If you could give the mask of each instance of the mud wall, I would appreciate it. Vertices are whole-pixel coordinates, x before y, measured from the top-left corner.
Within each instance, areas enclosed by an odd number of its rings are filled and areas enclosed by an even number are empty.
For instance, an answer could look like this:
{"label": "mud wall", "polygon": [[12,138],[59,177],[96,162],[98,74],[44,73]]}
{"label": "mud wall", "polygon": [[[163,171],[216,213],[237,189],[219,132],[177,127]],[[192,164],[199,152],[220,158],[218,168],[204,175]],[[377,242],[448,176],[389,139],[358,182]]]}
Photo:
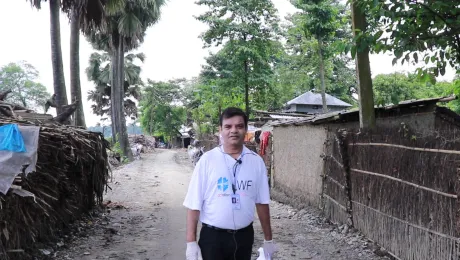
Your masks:
{"label": "mud wall", "polygon": [[324,144],[327,134],[325,126],[314,126],[307,125],[301,126],[275,127],[273,131],[273,167],[272,188],[279,192],[283,193],[293,200],[289,203],[300,208],[307,205],[319,206],[322,186],[322,174],[324,167],[323,159],[321,157],[324,152]]}

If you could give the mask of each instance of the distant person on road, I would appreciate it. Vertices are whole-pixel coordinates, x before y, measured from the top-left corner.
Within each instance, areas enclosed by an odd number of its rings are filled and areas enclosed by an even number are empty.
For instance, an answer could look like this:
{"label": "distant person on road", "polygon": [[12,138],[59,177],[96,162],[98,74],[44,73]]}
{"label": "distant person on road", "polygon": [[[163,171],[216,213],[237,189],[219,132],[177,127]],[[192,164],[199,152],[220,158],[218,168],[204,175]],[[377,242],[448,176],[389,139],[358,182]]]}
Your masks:
{"label": "distant person on road", "polygon": [[[187,243],[186,260],[198,260],[202,256],[202,260],[250,260],[254,241],[254,234],[253,223],[256,209],[261,223],[265,239],[263,247],[266,258],[271,257],[275,251],[272,235],[269,206],[270,198],[267,173],[265,165],[261,157],[244,146],[244,140],[248,127],[248,116],[240,109],[231,107],[224,110],[220,116],[220,125],[219,129],[223,140],[223,145],[219,146],[204,154],[198,162],[193,173],[185,200],[183,205],[188,208],[187,215],[187,226],[186,237]],[[197,241],[197,229],[198,219],[202,223],[202,227],[198,244]]]}

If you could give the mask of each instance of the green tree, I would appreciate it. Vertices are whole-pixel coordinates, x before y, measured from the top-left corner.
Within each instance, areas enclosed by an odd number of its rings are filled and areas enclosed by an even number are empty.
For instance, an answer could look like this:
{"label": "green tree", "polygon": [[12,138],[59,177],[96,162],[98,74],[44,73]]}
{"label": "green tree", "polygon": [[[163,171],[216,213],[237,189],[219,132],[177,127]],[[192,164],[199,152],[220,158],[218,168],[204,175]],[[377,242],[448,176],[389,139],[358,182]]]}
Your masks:
{"label": "green tree", "polygon": [[106,4],[111,8],[107,8],[106,27],[100,30],[92,32],[89,36],[94,46],[101,50],[108,51],[111,59],[111,109],[112,129],[114,141],[119,141],[123,153],[129,160],[133,159],[129,146],[124,109],[124,97],[123,92],[124,74],[124,54],[140,45],[143,42],[146,30],[160,19],[160,9],[164,4],[166,0],[144,0],[140,1],[121,1],[115,5]]}
{"label": "green tree", "polygon": [[[277,97],[280,103],[284,104],[289,100],[306,92],[312,90],[321,91],[320,68],[319,63],[318,40],[309,33],[304,31],[305,17],[305,12],[300,12],[287,17],[287,25],[283,27],[283,34],[286,40],[284,53],[280,55],[279,60],[275,65],[276,83],[278,92]],[[326,92],[343,100],[352,104],[357,102],[352,95],[356,93],[356,73],[354,69],[354,62],[347,55],[341,54],[338,47],[339,43],[350,41],[352,37],[348,22],[346,20],[346,7],[337,3],[333,3],[338,10],[340,25],[334,34],[327,43],[323,45],[324,51],[326,53],[324,61],[324,82],[326,86]]]}
{"label": "green tree", "polygon": [[378,75],[373,79],[375,98],[375,102],[378,106],[382,106],[396,104],[405,100],[431,98],[450,96],[456,92],[455,86],[455,82],[439,82],[425,81],[417,76],[417,74],[411,73],[407,74],[401,73],[394,73],[390,74],[382,74]]}
{"label": "green tree", "polygon": [[335,34],[341,26],[344,23],[340,21],[339,12],[340,12],[338,4],[336,1],[330,0],[325,0],[321,1],[315,0],[293,0],[294,5],[303,11],[302,15],[298,18],[301,18],[300,30],[306,38],[313,37],[316,41],[316,48],[318,60],[318,68],[321,85],[321,92],[323,107],[323,112],[327,113],[326,92],[326,86],[325,73],[326,75],[325,61],[336,52],[333,46],[330,46],[337,40]]}
{"label": "green tree", "polygon": [[[71,16],[73,12],[80,14],[80,18],[79,22],[85,25],[85,29],[89,30],[90,28],[102,26],[104,11],[104,4],[108,3],[112,4],[123,0],[110,0],[106,1],[96,0],[92,1],[80,0],[48,0],[50,9],[50,23],[52,64],[53,68],[53,79],[54,93],[56,94],[57,112],[59,114],[63,112],[61,107],[68,104],[65,82],[63,67],[61,44],[60,25],[60,12],[61,10],[68,15]],[[47,0],[29,0],[32,6],[40,10],[42,2]],[[80,108],[77,113],[80,119],[82,112],[81,103]],[[71,48],[74,49],[75,45]],[[72,68],[75,63],[73,62]]]}
{"label": "green tree", "polygon": [[367,8],[369,16],[373,21],[375,25],[375,29],[367,34],[363,34],[364,38],[371,39],[368,43],[376,53],[389,51],[393,52],[395,56],[393,64],[399,61],[402,63],[412,61],[416,63],[423,60],[425,64],[418,71],[419,76],[425,77],[426,81],[430,79],[429,74],[436,75],[444,75],[447,63],[457,70],[460,70],[460,6],[456,0],[433,0],[407,1],[391,0],[385,1],[357,0],[363,8]]}
{"label": "green tree", "polygon": [[166,82],[149,80],[146,86],[143,90],[143,97],[140,103],[141,111],[141,125],[146,133],[165,136],[170,140],[179,134],[180,127],[186,122],[187,115],[185,107],[178,105],[183,96],[182,93],[183,84],[185,83],[185,79],[179,79]]}
{"label": "green tree", "polygon": [[[93,82],[95,85],[95,89],[88,92],[88,100],[95,102],[92,106],[93,113],[99,116],[111,115],[111,86],[111,68],[110,57],[108,53],[93,53],[90,57],[89,62],[89,66],[86,70],[88,80]],[[125,117],[137,118],[138,111],[135,101],[140,99],[141,92],[140,90],[143,83],[140,75],[141,71],[141,67],[135,64],[136,61],[144,62],[146,56],[142,53],[125,55],[124,82],[124,111]]]}
{"label": "green tree", "polygon": [[416,98],[416,85],[417,83],[409,79],[408,75],[401,73],[394,73],[392,74],[381,74],[376,76],[373,81],[375,104],[379,106],[382,106],[394,104],[398,104],[400,101],[412,99]]}
{"label": "green tree", "polygon": [[0,69],[0,92],[8,90],[12,91],[7,97],[7,101],[32,109],[42,109],[50,95],[47,91],[45,86],[37,82],[38,72],[33,66],[25,62],[19,63],[11,63],[5,66]]}
{"label": "green tree", "polygon": [[225,45],[221,52],[220,57],[226,56],[232,64],[231,69],[232,77],[241,79],[238,86],[244,90],[244,96],[246,112],[249,116],[250,112],[250,92],[258,92],[263,93],[272,80],[271,57],[277,45],[276,41],[278,29],[278,19],[274,5],[270,0],[199,0],[197,4],[203,6],[208,6],[210,10],[197,17],[198,20],[208,25],[209,29],[200,36],[205,43],[205,47]]}

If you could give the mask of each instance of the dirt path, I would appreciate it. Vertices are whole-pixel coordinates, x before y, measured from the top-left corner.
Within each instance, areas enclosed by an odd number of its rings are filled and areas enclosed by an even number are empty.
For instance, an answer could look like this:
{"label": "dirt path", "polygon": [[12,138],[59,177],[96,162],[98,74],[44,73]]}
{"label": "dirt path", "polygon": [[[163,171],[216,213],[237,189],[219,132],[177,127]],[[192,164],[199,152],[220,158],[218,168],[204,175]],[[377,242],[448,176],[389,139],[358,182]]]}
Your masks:
{"label": "dirt path", "polygon": [[[79,231],[76,238],[70,243],[61,245],[62,250],[54,253],[54,259],[72,259],[91,260],[95,259],[150,260],[158,259],[179,260],[185,259],[185,210],[182,205],[192,171],[192,167],[185,152],[172,150],[159,150],[155,153],[144,155],[142,159],[115,171],[111,185],[112,190],[107,193],[105,200],[108,205],[108,212],[99,217],[80,223]],[[347,233],[324,223],[322,219],[311,213],[305,211],[297,212],[288,206],[276,203],[272,203],[273,226],[277,243],[280,250],[277,259],[316,259],[320,260],[339,259],[380,259],[371,252],[372,250],[360,236],[355,233]],[[254,247],[254,255],[263,240],[260,226],[256,220],[256,241]]]}

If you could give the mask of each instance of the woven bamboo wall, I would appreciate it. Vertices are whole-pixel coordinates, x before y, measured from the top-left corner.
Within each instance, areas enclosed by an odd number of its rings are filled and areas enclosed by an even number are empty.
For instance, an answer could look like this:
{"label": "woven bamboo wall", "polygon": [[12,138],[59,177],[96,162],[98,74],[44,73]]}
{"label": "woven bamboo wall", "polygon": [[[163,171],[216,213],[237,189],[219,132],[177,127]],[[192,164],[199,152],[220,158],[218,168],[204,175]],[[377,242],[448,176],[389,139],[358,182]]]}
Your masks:
{"label": "woven bamboo wall", "polygon": [[345,147],[343,135],[332,132],[329,132],[326,144],[325,153],[325,167],[323,185],[322,204],[323,210],[327,218],[336,223],[346,223],[351,225],[350,199],[349,198],[349,185],[347,182],[347,174],[346,169],[347,162],[346,158],[348,157]]}
{"label": "woven bamboo wall", "polygon": [[431,135],[420,136],[406,128],[394,129],[380,129],[373,132],[347,135],[349,159],[349,172],[353,218],[353,225],[368,237],[386,248],[400,259],[411,260],[446,259],[459,259],[457,222],[458,216],[458,199],[459,189],[457,172],[460,160],[460,142],[438,133]]}

